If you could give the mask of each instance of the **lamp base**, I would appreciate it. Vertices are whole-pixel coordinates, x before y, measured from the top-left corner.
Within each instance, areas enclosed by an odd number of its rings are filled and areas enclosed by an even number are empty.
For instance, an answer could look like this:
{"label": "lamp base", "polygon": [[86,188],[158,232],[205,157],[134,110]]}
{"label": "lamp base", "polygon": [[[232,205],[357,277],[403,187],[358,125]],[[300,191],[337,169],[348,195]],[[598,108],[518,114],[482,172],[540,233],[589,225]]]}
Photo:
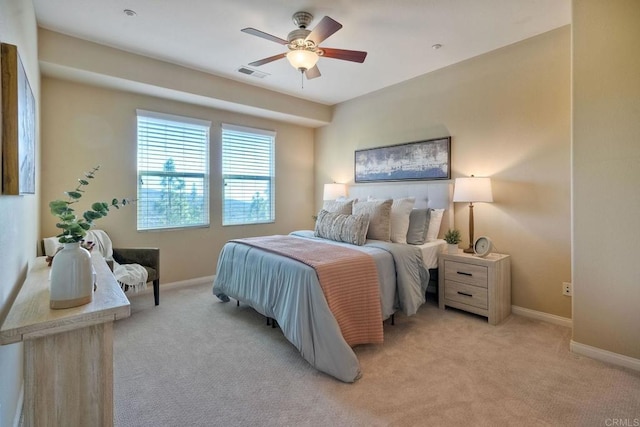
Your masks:
{"label": "lamp base", "polygon": [[472,253],[473,255],[474,251],[473,246],[471,243],[469,247],[464,249],[463,252],[466,253]]}

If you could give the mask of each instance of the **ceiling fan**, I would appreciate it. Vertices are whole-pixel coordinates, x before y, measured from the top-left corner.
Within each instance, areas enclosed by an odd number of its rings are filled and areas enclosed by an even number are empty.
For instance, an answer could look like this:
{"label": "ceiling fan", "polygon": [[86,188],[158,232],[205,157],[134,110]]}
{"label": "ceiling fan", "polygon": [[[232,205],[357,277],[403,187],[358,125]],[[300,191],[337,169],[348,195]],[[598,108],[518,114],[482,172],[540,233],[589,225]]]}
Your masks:
{"label": "ceiling fan", "polygon": [[245,28],[240,31],[257,36],[286,46],[290,51],[249,63],[252,66],[260,66],[286,57],[291,65],[303,73],[309,79],[318,78],[321,74],[317,66],[319,56],[361,63],[365,60],[367,52],[329,48],[320,48],[319,44],[340,29],[343,25],[325,15],[312,31],[306,29],[313,19],[313,15],[307,12],[300,11],[293,14],[292,18],[294,23],[299,28],[289,33],[286,40],[253,28]]}

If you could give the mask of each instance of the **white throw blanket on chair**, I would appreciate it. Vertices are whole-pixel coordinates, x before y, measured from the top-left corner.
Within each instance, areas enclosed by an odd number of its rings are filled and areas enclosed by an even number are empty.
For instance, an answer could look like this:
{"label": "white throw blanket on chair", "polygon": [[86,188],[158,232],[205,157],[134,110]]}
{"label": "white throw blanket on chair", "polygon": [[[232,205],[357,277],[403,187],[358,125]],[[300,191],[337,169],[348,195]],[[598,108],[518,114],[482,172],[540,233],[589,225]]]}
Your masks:
{"label": "white throw blanket on chair", "polygon": [[128,285],[135,292],[145,289],[147,284],[148,274],[145,268],[138,264],[118,264],[113,258],[113,252],[112,243],[108,235],[102,230],[90,230],[84,238],[85,242],[94,242],[94,250],[98,250],[105,259],[109,261],[113,261],[113,274],[123,289]]}

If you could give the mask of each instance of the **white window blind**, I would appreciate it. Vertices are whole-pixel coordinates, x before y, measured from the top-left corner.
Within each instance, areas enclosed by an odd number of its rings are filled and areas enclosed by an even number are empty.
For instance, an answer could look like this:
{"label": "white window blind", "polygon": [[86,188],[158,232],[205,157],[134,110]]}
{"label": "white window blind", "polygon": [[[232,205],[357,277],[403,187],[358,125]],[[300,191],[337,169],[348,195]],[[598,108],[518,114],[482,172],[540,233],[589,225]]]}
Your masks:
{"label": "white window blind", "polygon": [[147,230],[209,226],[209,131],[211,123],[207,121],[140,110],[137,110],[138,172],[137,230]]}
{"label": "white window blind", "polygon": [[232,225],[275,222],[274,208],[274,158],[275,132],[232,125],[222,124],[222,162],[223,184],[223,225]]}

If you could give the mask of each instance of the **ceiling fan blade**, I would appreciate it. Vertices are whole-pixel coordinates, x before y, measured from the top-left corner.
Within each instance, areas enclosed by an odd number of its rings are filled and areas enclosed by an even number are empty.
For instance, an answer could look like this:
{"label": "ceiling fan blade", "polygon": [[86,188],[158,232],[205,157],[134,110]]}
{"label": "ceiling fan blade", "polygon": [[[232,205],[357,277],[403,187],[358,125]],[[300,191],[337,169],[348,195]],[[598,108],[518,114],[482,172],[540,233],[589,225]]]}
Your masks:
{"label": "ceiling fan blade", "polygon": [[286,55],[286,53],[282,53],[276,55],[259,60],[250,63],[247,65],[254,66],[260,66],[276,60],[284,58]]}
{"label": "ceiling fan blade", "polygon": [[287,45],[289,43],[288,41],[278,37],[253,28],[248,27],[250,28],[245,28],[240,31],[263,38],[283,45]]}
{"label": "ceiling fan blade", "polygon": [[363,63],[367,55],[367,52],[361,51],[348,50],[328,48],[321,48],[324,52],[323,57],[331,58],[349,61]]}
{"label": "ceiling fan blade", "polygon": [[316,26],[306,38],[306,40],[310,40],[314,42],[316,46],[343,27],[340,23],[325,15],[320,22]]}
{"label": "ceiling fan blade", "polygon": [[321,74],[317,66],[317,65],[308,70],[306,70],[305,75],[307,79],[313,79],[321,76]]}

